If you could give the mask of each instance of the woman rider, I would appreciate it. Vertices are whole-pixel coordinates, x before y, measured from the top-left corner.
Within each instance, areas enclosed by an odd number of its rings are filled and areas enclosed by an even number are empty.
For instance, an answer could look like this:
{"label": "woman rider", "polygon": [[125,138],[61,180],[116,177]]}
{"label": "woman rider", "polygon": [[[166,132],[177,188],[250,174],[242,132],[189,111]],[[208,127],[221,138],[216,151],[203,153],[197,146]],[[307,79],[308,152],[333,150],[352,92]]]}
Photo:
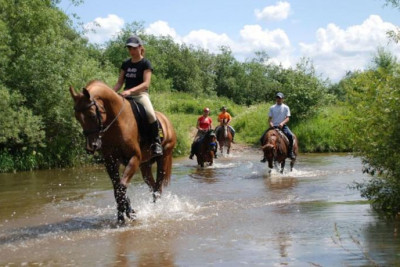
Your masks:
{"label": "woman rider", "polygon": [[196,143],[204,136],[206,132],[212,129],[212,120],[210,116],[209,118],[210,109],[207,107],[203,109],[203,114],[197,119],[197,123],[196,127],[198,131],[191,146],[191,150],[189,158],[192,159],[193,159]]}
{"label": "woman rider", "polygon": [[150,125],[151,137],[151,147],[152,157],[162,156],[163,152],[159,135],[158,124],[154,109],[149,97],[149,90],[153,69],[149,60],[144,57],[144,49],[142,40],[138,36],[134,35],[127,40],[125,46],[130,54],[130,58],[123,62],[121,67],[119,76],[116,84],[113,89],[117,92],[125,82],[124,91],[120,94],[124,97],[132,97],[137,102],[143,105],[146,111],[148,121]]}

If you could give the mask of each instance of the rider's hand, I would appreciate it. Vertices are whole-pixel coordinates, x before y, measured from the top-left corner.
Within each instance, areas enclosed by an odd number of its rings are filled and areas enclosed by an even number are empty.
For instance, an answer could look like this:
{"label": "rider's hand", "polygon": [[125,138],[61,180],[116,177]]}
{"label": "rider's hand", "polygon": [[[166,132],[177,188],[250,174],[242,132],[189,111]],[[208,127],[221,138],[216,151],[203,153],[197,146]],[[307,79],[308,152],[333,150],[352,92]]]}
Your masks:
{"label": "rider's hand", "polygon": [[130,96],[130,92],[126,91],[122,91],[120,94],[124,97]]}

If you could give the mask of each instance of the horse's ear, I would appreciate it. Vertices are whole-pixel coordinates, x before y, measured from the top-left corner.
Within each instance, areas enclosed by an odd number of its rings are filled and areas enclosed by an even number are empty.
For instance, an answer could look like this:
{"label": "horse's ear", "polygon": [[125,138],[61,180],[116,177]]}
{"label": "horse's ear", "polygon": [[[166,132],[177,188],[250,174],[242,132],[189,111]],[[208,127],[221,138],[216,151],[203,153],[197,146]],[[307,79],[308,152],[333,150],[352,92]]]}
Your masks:
{"label": "horse's ear", "polygon": [[76,100],[78,96],[73,87],[71,86],[70,85],[69,90],[71,95],[75,102],[75,100]]}
{"label": "horse's ear", "polygon": [[85,88],[83,88],[82,91],[85,97],[89,99],[91,98],[90,95],[89,91]]}

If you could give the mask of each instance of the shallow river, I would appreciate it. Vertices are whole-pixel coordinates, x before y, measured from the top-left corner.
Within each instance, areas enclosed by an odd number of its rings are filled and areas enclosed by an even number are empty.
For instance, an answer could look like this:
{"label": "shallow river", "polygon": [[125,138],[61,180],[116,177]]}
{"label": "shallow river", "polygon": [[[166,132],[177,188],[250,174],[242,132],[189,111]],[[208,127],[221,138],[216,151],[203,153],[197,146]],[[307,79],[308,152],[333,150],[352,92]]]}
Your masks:
{"label": "shallow river", "polygon": [[235,149],[230,156],[220,157],[212,167],[198,168],[195,162],[188,159],[175,159],[171,184],[165,188],[163,196],[156,204],[152,203],[152,197],[138,174],[127,190],[138,218],[122,227],[116,226],[116,212],[111,183],[103,167],[39,171],[10,174],[0,174],[0,266],[40,265],[47,266],[259,266],[400,266],[400,241],[397,235],[397,223],[386,221],[373,212],[368,204],[359,196],[359,192],[347,187],[354,182],[369,178],[361,173],[362,166],[359,159],[347,154],[303,154],[299,156],[293,172],[281,174],[274,171],[269,175],[267,165],[259,162],[261,155],[260,151],[251,149]]}

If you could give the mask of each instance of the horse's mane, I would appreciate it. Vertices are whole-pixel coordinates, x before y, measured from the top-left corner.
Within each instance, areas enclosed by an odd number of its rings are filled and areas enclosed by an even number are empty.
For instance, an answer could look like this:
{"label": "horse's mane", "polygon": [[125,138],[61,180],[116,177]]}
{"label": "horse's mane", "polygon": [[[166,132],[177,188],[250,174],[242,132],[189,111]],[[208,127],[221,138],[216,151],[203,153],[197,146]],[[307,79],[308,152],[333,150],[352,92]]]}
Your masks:
{"label": "horse's mane", "polygon": [[87,83],[86,88],[91,94],[98,95],[104,95],[104,93],[108,93],[112,92],[116,94],[116,93],[112,88],[102,81],[98,80],[93,80]]}

